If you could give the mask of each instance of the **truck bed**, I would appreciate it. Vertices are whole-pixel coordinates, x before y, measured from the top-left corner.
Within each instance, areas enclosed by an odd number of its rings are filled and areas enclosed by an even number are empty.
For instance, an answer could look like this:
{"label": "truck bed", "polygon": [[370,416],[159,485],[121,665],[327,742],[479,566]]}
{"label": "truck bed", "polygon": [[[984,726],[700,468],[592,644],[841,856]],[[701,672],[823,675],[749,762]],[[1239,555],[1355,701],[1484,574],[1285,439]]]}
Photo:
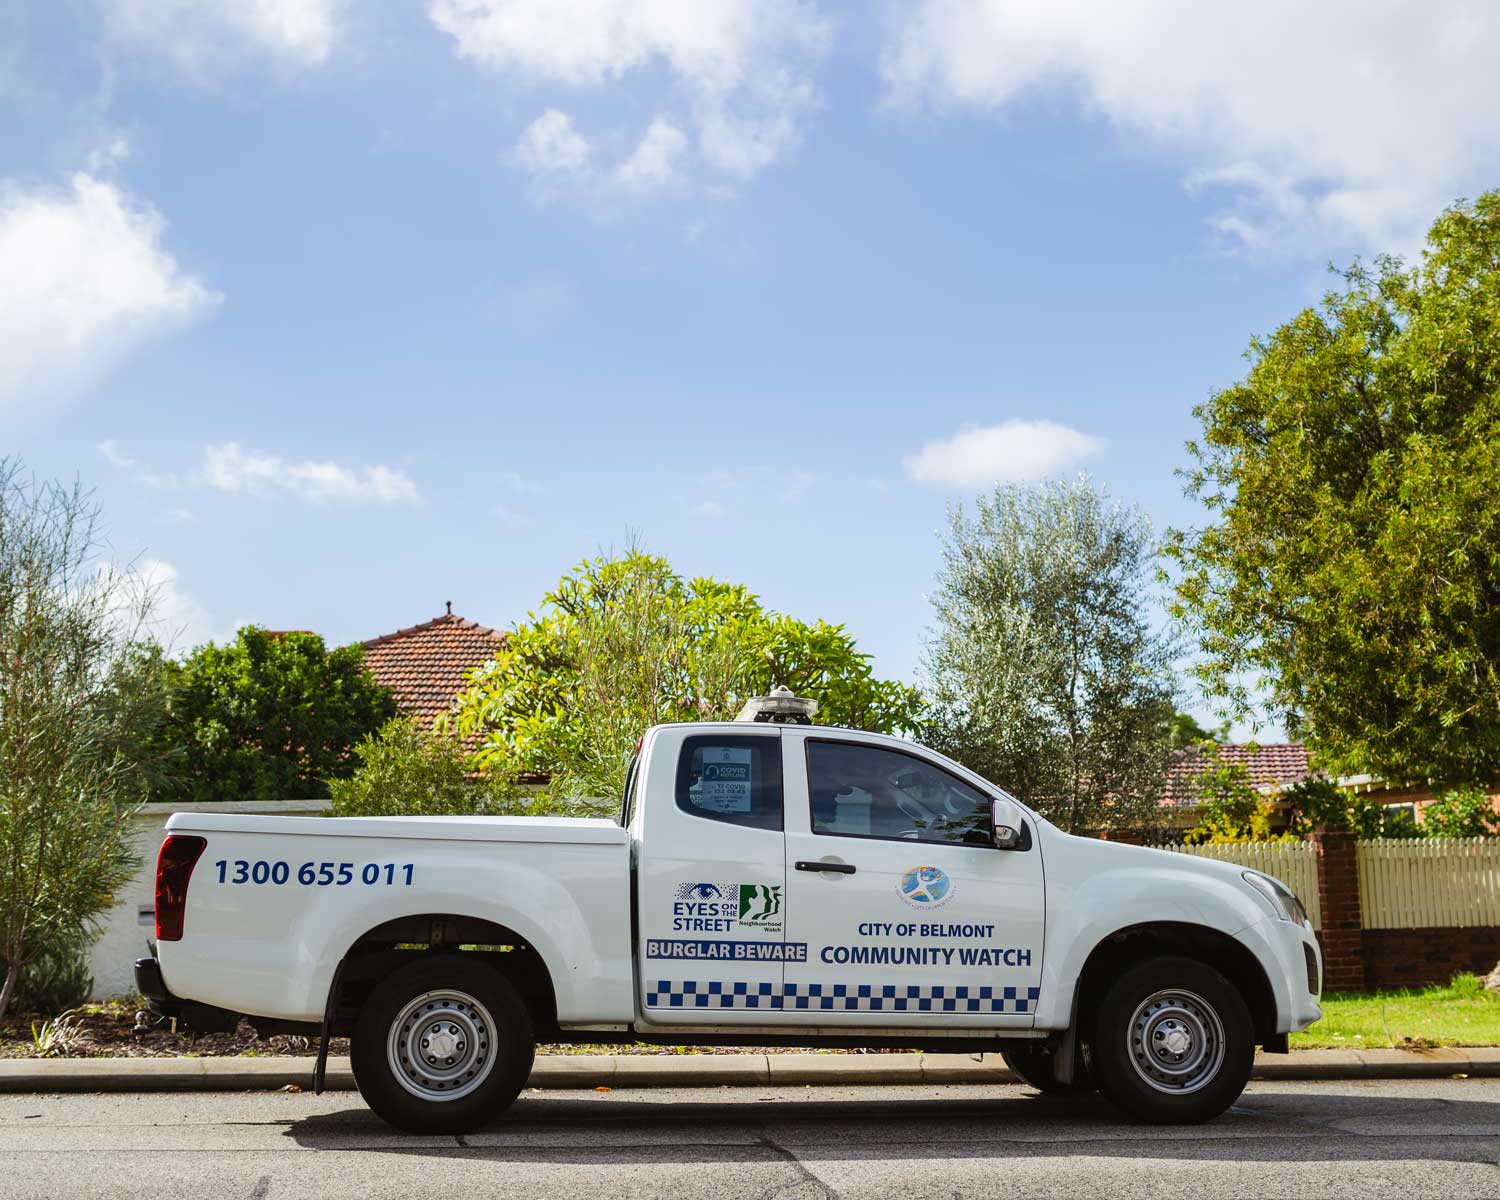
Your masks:
{"label": "truck bed", "polygon": [[355,942],[388,923],[435,913],[470,918],[496,926],[495,938],[532,947],[545,960],[553,980],[558,1021],[564,1024],[627,1024],[633,1015],[628,831],[608,820],[592,818],[464,817],[284,817],[195,812],[176,814],[168,821],[167,834],[202,837],[207,842],[190,878],[183,938],[157,946],[164,983],[174,994],[241,1013],[298,1021],[320,1021],[336,967]]}

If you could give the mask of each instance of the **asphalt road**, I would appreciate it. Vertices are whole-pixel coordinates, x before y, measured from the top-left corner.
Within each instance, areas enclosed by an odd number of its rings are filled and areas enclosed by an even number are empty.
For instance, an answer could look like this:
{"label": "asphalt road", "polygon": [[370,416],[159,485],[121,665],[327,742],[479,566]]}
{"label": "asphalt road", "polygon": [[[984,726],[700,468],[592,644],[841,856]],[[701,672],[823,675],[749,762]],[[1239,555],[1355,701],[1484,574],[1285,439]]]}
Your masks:
{"label": "asphalt road", "polygon": [[1208,1126],[1168,1129],[1133,1126],[1096,1099],[1057,1103],[1021,1087],[825,1088],[725,1088],[700,1091],[528,1092],[505,1118],[483,1131],[460,1138],[414,1138],[395,1133],[372,1116],[354,1094],[227,1093],[0,1096],[0,1197],[212,1197],[444,1198],[470,1200],[493,1195],[564,1197],[778,1197],[1135,1196],[1440,1197],[1500,1197],[1500,1080],[1256,1084],[1231,1112]]}

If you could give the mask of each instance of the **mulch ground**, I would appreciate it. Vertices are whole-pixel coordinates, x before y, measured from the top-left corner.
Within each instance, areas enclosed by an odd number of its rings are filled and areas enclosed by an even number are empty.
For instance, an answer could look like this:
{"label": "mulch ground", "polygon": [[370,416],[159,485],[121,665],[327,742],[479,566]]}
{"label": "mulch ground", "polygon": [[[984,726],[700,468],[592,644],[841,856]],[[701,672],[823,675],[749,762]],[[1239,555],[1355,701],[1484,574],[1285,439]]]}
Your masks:
{"label": "mulch ground", "polygon": [[[83,1005],[66,1021],[50,1054],[44,1055],[37,1041],[45,1039],[45,1017],[13,1013],[0,1023],[0,1058],[62,1057],[75,1058],[106,1057],[255,1056],[298,1056],[316,1052],[317,1039],[282,1034],[261,1039],[244,1020],[233,1033],[215,1034],[172,1033],[166,1025],[144,1033],[134,1033],[136,1006],[120,1000]],[[715,1054],[796,1052],[781,1048],[733,1047],[682,1047],[647,1045],[539,1045],[538,1054]],[[330,1044],[330,1055],[339,1056],[349,1053],[348,1039],[336,1037]],[[863,1053],[859,1051],[806,1051],[810,1053]]]}

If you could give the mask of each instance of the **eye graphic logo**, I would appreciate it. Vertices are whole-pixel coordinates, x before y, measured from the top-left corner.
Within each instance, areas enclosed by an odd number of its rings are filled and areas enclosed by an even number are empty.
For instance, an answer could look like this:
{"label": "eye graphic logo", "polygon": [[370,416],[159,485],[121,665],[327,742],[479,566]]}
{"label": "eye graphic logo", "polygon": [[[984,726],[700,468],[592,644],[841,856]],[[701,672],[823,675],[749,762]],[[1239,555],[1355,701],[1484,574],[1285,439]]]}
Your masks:
{"label": "eye graphic logo", "polygon": [[701,882],[699,883],[680,885],[677,891],[678,899],[713,900],[722,899],[723,894],[719,886],[713,883]]}
{"label": "eye graphic logo", "polygon": [[940,907],[953,898],[955,890],[952,879],[938,867],[928,866],[916,866],[905,872],[900,878],[897,885],[898,893],[905,902],[913,907],[928,909]]}

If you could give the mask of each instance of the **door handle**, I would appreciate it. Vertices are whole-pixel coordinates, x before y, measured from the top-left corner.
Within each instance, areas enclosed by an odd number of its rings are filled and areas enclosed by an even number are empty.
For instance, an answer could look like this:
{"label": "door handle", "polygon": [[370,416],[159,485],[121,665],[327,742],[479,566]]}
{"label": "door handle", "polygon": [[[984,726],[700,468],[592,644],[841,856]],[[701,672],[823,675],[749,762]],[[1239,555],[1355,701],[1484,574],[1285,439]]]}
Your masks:
{"label": "door handle", "polygon": [[797,861],[794,865],[796,870],[815,872],[830,872],[842,874],[852,874],[856,872],[856,865],[841,862]]}

